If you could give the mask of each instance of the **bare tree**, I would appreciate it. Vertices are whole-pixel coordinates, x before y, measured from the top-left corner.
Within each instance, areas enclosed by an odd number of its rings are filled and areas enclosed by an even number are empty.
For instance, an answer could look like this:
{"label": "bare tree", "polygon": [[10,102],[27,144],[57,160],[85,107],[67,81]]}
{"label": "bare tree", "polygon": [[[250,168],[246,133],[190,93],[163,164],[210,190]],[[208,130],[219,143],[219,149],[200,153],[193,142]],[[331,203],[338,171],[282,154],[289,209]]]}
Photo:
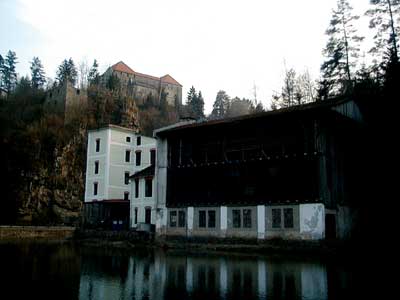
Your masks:
{"label": "bare tree", "polygon": [[80,62],[78,66],[78,82],[80,89],[87,88],[88,83],[89,67],[86,59]]}

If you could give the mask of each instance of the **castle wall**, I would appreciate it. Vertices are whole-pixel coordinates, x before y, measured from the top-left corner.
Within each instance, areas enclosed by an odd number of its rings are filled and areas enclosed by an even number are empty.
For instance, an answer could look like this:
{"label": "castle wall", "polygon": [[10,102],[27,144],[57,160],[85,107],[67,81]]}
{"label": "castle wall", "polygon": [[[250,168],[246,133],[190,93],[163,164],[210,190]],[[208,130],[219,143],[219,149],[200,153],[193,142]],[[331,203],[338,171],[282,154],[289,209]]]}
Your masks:
{"label": "castle wall", "polygon": [[124,72],[116,71],[110,68],[102,75],[102,84],[106,86],[109,79],[113,74],[119,79],[120,85],[119,90],[122,95],[133,97],[138,105],[144,105],[149,95],[155,100],[155,104],[159,104],[160,96],[161,92],[160,88],[163,88],[167,95],[167,103],[172,106],[182,103],[182,87],[178,85],[162,82],[160,78],[150,76],[138,73],[132,74]]}

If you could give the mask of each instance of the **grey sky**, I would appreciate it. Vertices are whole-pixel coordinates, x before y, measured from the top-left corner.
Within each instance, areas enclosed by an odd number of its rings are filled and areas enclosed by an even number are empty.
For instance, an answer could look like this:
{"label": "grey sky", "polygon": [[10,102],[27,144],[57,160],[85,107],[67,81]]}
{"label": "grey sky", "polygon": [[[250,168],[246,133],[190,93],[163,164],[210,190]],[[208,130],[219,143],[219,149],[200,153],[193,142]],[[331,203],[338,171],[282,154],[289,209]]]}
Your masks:
{"label": "grey sky", "polygon": [[[327,41],[324,34],[337,0],[288,0],[284,1],[250,0],[243,1],[225,0],[202,1],[184,0],[149,0],[143,1],[125,0],[0,0],[0,52],[3,56],[10,49],[16,51],[18,58],[17,72],[21,75],[29,74],[29,63],[33,56],[39,56],[44,65],[47,76],[54,77],[57,67],[64,58],[72,57],[75,62],[86,60],[91,64],[94,58],[98,59],[102,72],[110,65],[122,60],[136,71],[156,76],[170,74],[184,86],[184,96],[192,84],[203,93],[206,103],[205,111],[209,113],[218,90],[223,89],[231,96],[252,98],[254,82],[258,88],[258,99],[268,106],[272,93],[281,89],[285,61],[288,68],[293,66],[299,73],[307,69],[317,79],[322,58],[322,49]],[[364,13],[369,0],[352,0],[352,4],[357,12]]]}

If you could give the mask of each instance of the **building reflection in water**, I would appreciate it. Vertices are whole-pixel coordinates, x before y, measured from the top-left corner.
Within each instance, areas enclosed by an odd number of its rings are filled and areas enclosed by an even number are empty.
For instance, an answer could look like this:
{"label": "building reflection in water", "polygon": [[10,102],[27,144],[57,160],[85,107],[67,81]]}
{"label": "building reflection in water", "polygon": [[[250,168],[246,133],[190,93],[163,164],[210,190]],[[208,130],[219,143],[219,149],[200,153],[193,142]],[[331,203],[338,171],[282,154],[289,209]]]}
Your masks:
{"label": "building reflection in water", "polygon": [[165,253],[160,251],[153,253],[138,253],[133,256],[100,255],[82,258],[80,287],[79,291],[80,299],[224,299],[328,299],[328,293],[326,267],[319,263],[308,263],[284,260],[252,257],[248,258],[240,257],[201,256]]}

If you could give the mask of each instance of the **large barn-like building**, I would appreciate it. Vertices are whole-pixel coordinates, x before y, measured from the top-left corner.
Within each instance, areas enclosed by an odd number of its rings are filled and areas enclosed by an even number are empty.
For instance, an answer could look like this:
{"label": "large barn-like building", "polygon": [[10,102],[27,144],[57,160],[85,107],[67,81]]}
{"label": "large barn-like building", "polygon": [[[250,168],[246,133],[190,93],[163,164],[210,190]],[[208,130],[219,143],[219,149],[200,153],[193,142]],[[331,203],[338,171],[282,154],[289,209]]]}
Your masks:
{"label": "large barn-like building", "polygon": [[157,180],[157,234],[162,235],[173,235],[193,237],[233,237],[266,239],[271,238],[306,239],[345,238],[350,235],[355,217],[352,205],[359,200],[362,182],[359,171],[362,160],[360,156],[363,121],[359,108],[353,100],[326,101],[229,119],[224,119],[198,123],[194,122],[182,123],[155,130],[158,157],[155,172]]}

